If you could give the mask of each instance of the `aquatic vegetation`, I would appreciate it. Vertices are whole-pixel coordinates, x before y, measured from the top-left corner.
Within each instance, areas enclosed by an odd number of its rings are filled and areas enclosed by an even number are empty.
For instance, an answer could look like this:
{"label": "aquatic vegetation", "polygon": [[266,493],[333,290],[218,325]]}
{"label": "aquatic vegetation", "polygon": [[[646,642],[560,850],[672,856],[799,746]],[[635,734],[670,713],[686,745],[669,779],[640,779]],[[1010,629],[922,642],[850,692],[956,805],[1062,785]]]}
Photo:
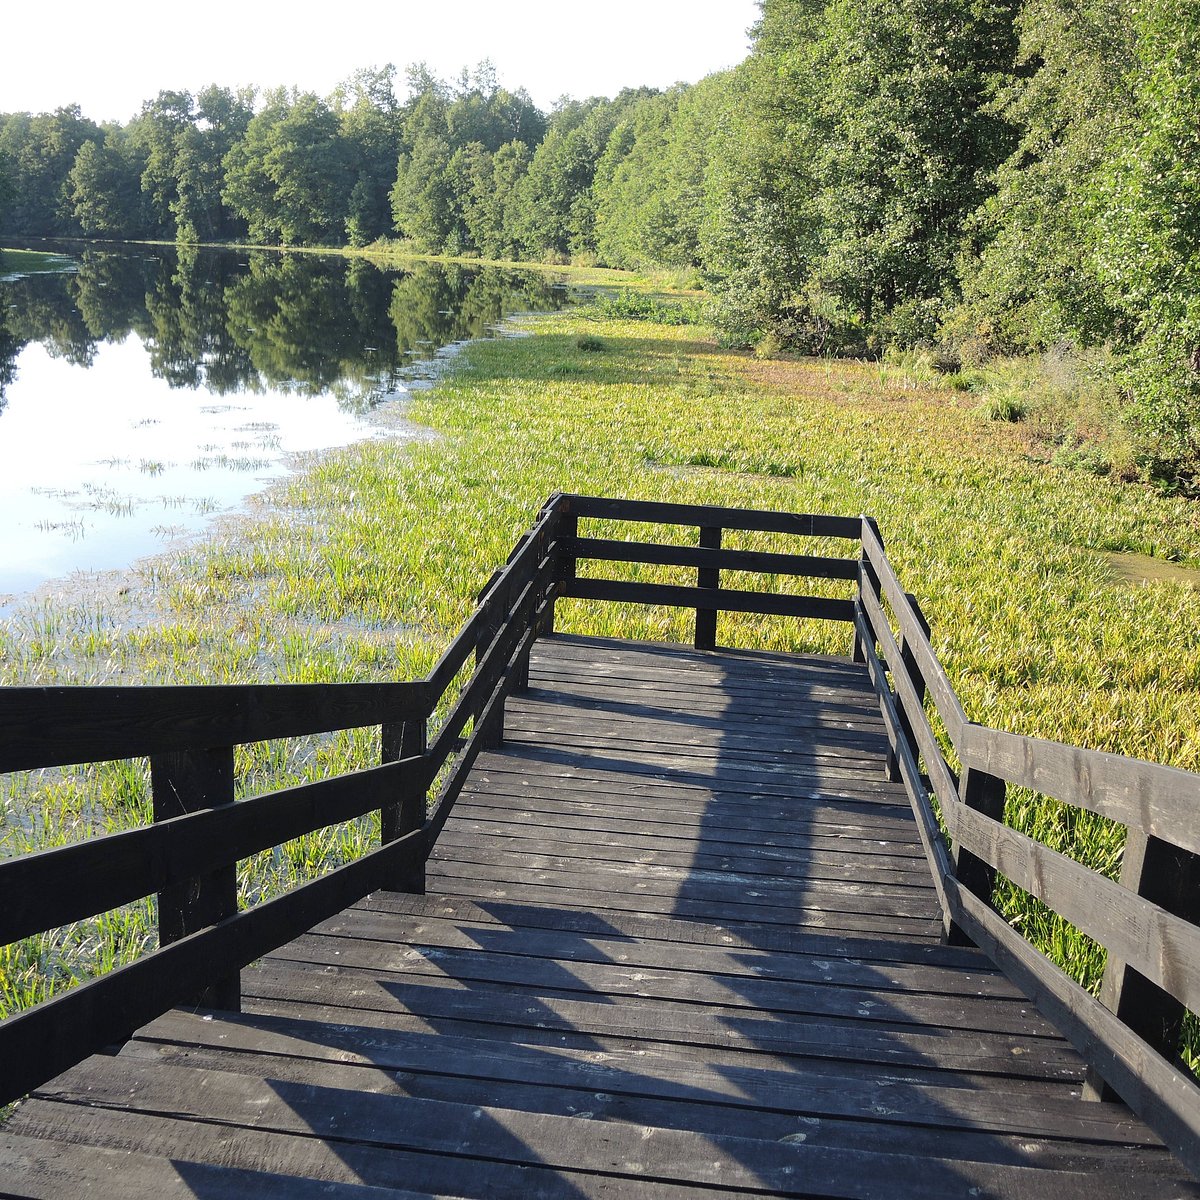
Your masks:
{"label": "aquatic vegetation", "polygon": [[[1170,576],[1133,585],[1114,571],[1110,555],[1136,553],[1196,565],[1200,509],[1181,498],[1033,460],[1010,423],[979,421],[974,397],[868,365],[818,359],[765,361],[717,346],[703,328],[605,316],[593,308],[523,319],[525,336],[472,344],[435,387],[414,396],[408,414],[441,435],[415,444],[376,439],[320,456],[217,537],[145,567],[131,597],[101,606],[46,605],[23,610],[0,628],[0,676],[7,682],[193,682],[399,679],[425,673],[549,492],[560,490],[877,517],[898,570],[931,619],[934,644],[973,720],[1200,770],[1200,589]],[[85,770],[6,778],[0,842],[10,854],[140,822],[147,818],[143,765],[113,764]],[[239,786],[244,794],[361,767],[379,758],[376,730],[240,749]],[[1120,870],[1121,829],[1013,788],[1008,817],[1028,833],[1110,875]],[[241,888],[247,903],[343,861],[371,841],[374,823],[362,820],[316,834],[241,865]],[[1079,979],[1096,984],[1102,952],[1007,884],[997,894],[1004,914]],[[844,654],[850,646],[846,627],[722,613],[719,643]],[[688,613],[570,601],[561,606],[562,626],[582,632],[674,640],[691,637]],[[75,935],[8,954],[4,996],[23,994],[31,965],[84,945]],[[108,919],[109,957],[136,954],[147,916],[141,910]],[[691,581],[683,569],[633,566],[627,578]],[[775,536],[743,534],[728,539],[738,549],[783,549]],[[584,337],[602,338],[604,354],[582,348]],[[795,549],[842,552],[815,539]],[[822,594],[842,595],[848,584],[828,582]],[[678,538],[679,530],[649,530],[650,537]]]}

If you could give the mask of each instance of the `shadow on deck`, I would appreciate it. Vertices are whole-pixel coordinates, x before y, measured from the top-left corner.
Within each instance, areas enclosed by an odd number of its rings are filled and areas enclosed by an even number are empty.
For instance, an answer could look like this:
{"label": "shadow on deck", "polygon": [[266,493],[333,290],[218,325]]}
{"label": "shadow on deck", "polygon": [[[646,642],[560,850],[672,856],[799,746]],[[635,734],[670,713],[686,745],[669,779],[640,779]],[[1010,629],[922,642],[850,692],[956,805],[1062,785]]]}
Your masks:
{"label": "shadow on deck", "polygon": [[844,659],[692,649],[554,635],[533,643],[529,689],[508,699],[503,745],[478,757],[428,863],[426,895],[378,892],[278,949],[242,975],[242,1013],[172,1011],[144,1028],[114,1056],[93,1056],[20,1106],[0,1143],[0,1193],[17,1195],[234,1196],[692,1197],[714,1193],[847,1197],[1162,1197],[1200,1194],[1177,1161],[1123,1104],[1082,1100],[1085,1063],[980,950],[943,944],[943,918],[908,796],[883,770],[889,740],[866,667]]}

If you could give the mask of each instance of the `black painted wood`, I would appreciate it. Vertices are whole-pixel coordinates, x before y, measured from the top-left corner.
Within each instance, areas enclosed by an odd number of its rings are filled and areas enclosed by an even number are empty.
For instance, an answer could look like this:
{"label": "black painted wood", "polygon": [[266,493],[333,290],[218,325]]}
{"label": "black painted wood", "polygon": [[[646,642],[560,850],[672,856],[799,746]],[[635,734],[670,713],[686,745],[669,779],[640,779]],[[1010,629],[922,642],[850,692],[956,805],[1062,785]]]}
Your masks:
{"label": "black painted wood", "polygon": [[[150,758],[154,820],[160,822],[206,810],[218,810],[234,804],[234,759],[232,747],[164,753]],[[158,891],[159,942],[163,947],[237,914],[236,860],[231,860],[211,870],[166,885]],[[214,963],[214,975],[191,1000],[198,1005],[237,1010],[240,1005],[240,980],[238,974]]]}
{"label": "black painted wood", "polygon": [[[397,790],[400,794],[381,807],[381,844],[387,844],[421,828],[426,820],[427,786],[424,776],[409,775],[401,778]],[[427,721],[422,720],[383,726],[381,732],[381,757],[384,764],[424,755],[427,750]],[[404,892],[424,893],[425,887],[424,862],[412,866],[394,881],[391,889]]]}
{"label": "black painted wood", "polygon": [[[716,608],[698,607],[695,616],[694,645],[697,650],[714,650],[716,646],[717,612]],[[718,551],[721,547],[722,533],[720,527],[702,526],[699,532],[699,545],[702,550]],[[702,565],[697,567],[697,586],[702,589],[719,589],[720,572],[717,566]]]}
{"label": "black painted wood", "polygon": [[[979,812],[997,823],[1003,821],[1007,791],[1004,781],[980,771],[967,768],[960,779],[960,797],[964,807]],[[987,903],[991,903],[997,868],[985,857],[981,857],[965,847],[961,841],[956,841],[953,847],[954,871],[960,885]],[[963,944],[969,941],[968,934],[951,918],[947,927],[947,939],[952,944]]]}
{"label": "black painted wood", "polygon": [[331,684],[99,687],[0,687],[0,772],[109,760],[246,743],[371,725],[422,715],[427,711],[429,690],[423,682],[368,684]]}
{"label": "black painted wood", "polygon": [[587,577],[570,580],[563,584],[561,594],[569,597],[626,603],[709,609],[851,622],[853,616],[852,600],[785,595],[720,588],[711,590],[679,585],[636,583]]}
{"label": "black painted wood", "polygon": [[862,530],[861,518],[746,510],[727,507],[602,498],[567,494],[562,497],[563,511],[576,517],[593,517],[636,522],[720,527],[726,529],[784,533],[807,537],[829,537],[858,540]]}
{"label": "black painted wood", "polygon": [[[1178,1059],[1187,1008],[1177,997],[1128,963],[1123,956],[1109,952],[1099,1000],[1154,1049],[1170,1061]],[[1200,923],[1200,857],[1134,829],[1129,829],[1124,850],[1121,880],[1122,886],[1193,924]],[[1114,1099],[1117,1093],[1104,1081],[1098,1070],[1090,1071],[1086,1095],[1097,1098]]]}
{"label": "black painted wood", "polygon": [[[80,731],[37,744],[38,763],[85,761],[96,747],[152,753],[157,826],[0,868],[0,890],[86,867],[88,903],[121,903],[135,883],[162,891],[163,950],[0,1025],[5,1087],[21,1089],[178,1002],[267,954],[245,977],[254,1020],[290,1021],[290,1042],[223,1043],[218,1014],[190,1055],[185,1034],[134,1041],[118,1060],[93,1059],[25,1106],[0,1156],[0,1192],[18,1160],[43,1188],[51,1156],[29,1151],[30,1141],[95,1149],[95,1161],[64,1155],[103,1193],[107,1149],[136,1144],[132,1167],[148,1188],[172,1181],[170,1161],[197,1161],[214,1196],[248,1168],[204,1130],[233,1127],[269,1192],[288,1178],[369,1187],[382,1181],[455,1194],[693,1195],[744,1187],[796,1195],[1003,1195],[1196,1195],[1177,1162],[1200,1170],[1200,1089],[1170,1061],[1184,1005],[1199,999],[1193,775],[982,728],[970,722],[933,650],[920,606],[900,585],[874,521],[554,495],[481,595],[479,606],[425,682],[368,689],[182,689],[153,715],[154,689],[103,689],[79,698]],[[382,849],[282,899],[235,916],[233,861],[285,834],[373,808],[381,812]],[[381,768],[232,805],[232,746],[241,741],[361,724],[381,724]],[[1002,824],[1005,779],[1133,824],[1123,889]],[[988,905],[997,869],[1110,947],[1109,1011],[1039,957]],[[696,650],[534,635],[551,631],[556,596],[696,608]],[[719,609],[852,621],[860,661],[714,650]],[[366,1061],[328,1060],[321,1048],[357,1028],[391,1041],[432,1039],[410,1085]],[[723,528],[862,540],[861,561],[722,549]],[[855,601],[721,589],[720,570],[861,579]],[[700,527],[699,549],[577,536],[580,518]],[[695,588],[578,577],[576,558],[696,568]],[[1165,1136],[1177,1161],[1120,1105],[1081,1102],[1087,1064]],[[496,1125],[476,1133],[398,1133],[380,1120],[438,1123],[453,1106]],[[976,949],[939,944],[943,924],[985,949],[1055,1023],[1051,1026]],[[928,690],[964,768],[956,777],[923,709]],[[448,686],[456,702],[427,747],[424,722]],[[5,904],[0,929],[30,931],[31,909]],[[956,851],[950,857],[932,814],[932,789]],[[789,1106],[750,1084],[769,1078]],[[54,900],[43,912],[73,912],[79,901]],[[383,889],[353,912],[341,911],[371,888]],[[237,1003],[229,987],[206,1001]]]}

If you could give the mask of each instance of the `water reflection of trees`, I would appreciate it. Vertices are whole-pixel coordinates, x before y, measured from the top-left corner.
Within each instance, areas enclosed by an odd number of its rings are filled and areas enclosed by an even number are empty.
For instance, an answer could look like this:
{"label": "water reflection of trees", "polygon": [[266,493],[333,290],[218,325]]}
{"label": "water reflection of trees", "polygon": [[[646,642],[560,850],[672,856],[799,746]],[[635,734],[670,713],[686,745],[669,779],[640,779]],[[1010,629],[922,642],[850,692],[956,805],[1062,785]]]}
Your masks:
{"label": "water reflection of trees", "polygon": [[560,308],[566,297],[537,273],[423,263],[408,271],[384,271],[365,261],[264,252],[234,253],[187,249],[132,253],[90,248],[79,254],[76,272],[33,275],[0,285],[0,401],[14,376],[16,358],[25,345],[39,342],[53,355],[84,366],[91,364],[99,344],[136,335],[147,349],[152,373],[175,387],[203,387],[219,395],[268,387],[305,394],[333,390],[345,408],[367,409],[395,390],[412,360],[431,356],[441,345],[483,335],[508,312]]}

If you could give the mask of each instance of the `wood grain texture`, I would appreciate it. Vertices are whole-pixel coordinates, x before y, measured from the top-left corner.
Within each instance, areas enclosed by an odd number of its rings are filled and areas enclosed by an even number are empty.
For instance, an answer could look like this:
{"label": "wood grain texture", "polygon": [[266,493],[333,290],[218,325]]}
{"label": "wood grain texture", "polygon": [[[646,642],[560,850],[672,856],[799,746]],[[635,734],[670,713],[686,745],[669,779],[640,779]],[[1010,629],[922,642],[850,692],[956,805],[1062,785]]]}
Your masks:
{"label": "wood grain texture", "polygon": [[[313,918],[244,973],[244,1014],[171,1012],[140,1029],[116,1056],[88,1059],[20,1106],[0,1146],[0,1193],[47,1196],[77,1177],[97,1196],[276,1194],[376,1194],[511,1197],[681,1197],[744,1195],[855,1197],[1185,1197],[1199,1192],[1155,1135],[1122,1105],[1082,1101],[1085,1062],[978,949],[942,945],[942,916],[906,788],[884,778],[885,756],[899,727],[894,703],[864,731],[883,668],[872,652],[866,664],[638,646],[555,636],[531,644],[509,639],[484,651],[485,724],[505,705],[514,663],[529,652],[529,691],[507,698],[507,729],[499,747],[477,746],[444,783],[424,895],[385,890]],[[920,782],[909,746],[896,757],[906,785]],[[401,753],[401,730],[386,734],[385,758]]]}

